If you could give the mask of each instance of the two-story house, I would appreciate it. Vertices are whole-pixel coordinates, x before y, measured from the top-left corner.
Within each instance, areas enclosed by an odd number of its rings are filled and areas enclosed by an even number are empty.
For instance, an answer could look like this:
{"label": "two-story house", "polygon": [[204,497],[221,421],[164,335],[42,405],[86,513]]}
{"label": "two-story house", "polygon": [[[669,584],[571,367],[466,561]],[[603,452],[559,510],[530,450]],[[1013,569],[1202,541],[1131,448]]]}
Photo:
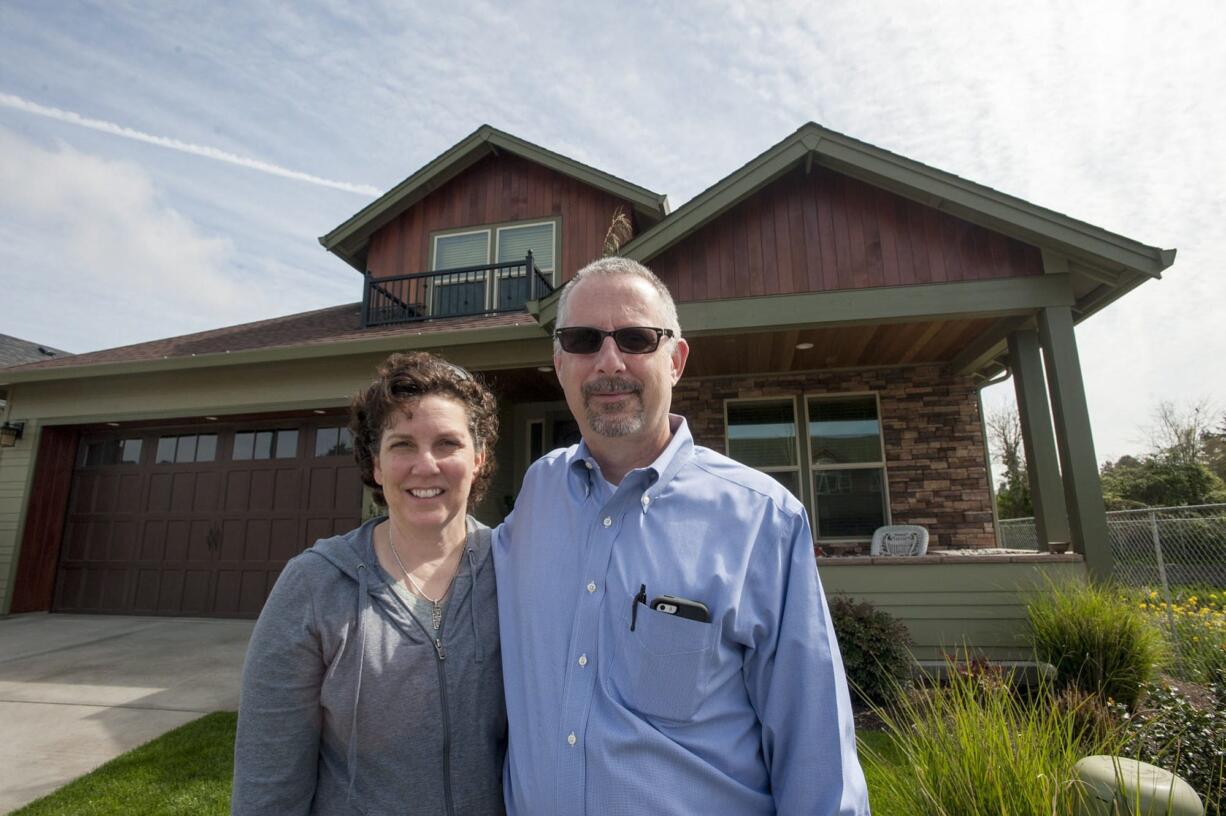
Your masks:
{"label": "two-story house", "polygon": [[664,196],[484,126],[321,239],[324,246],[353,268],[354,304],[0,370],[13,446],[0,449],[0,613],[42,610],[254,617],[284,563],[315,539],[356,526],[364,508],[345,417],[348,399],[392,350],[431,349],[487,378],[501,400],[500,471],[477,515],[495,524],[509,511],[525,468],[545,451],[577,439],[550,364],[557,291],[578,268],[601,254],[611,222],[621,213],[629,234],[619,251],[652,267],[673,290],[692,352],[673,407],[688,418],[697,441],[771,474],[805,503],[822,553],[855,552],[885,523],[927,526],[933,550],[994,547],[994,516],[978,389],[1011,371],[1018,389],[1043,539],[1070,542],[1094,574],[1110,571],[1102,503],[1073,326],[1169,266],[1174,256],[809,123],[672,213]]}

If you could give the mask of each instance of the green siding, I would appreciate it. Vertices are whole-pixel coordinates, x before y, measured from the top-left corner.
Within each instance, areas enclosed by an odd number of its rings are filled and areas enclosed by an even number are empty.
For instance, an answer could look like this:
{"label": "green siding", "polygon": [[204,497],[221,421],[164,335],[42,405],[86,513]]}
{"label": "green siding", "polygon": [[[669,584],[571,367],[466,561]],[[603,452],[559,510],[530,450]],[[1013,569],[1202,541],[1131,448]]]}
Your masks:
{"label": "green siding", "polygon": [[37,436],[31,424],[27,424],[25,434],[16,447],[0,451],[0,616],[8,613],[18,553],[18,540],[25,500],[31,479],[34,458],[33,453]]}
{"label": "green siding", "polygon": [[819,575],[828,596],[845,595],[864,600],[904,622],[913,638],[912,652],[917,660],[938,660],[965,647],[994,660],[1028,660],[1026,598],[1055,582],[1085,579],[1085,565],[1076,557],[1055,557],[1044,560],[1017,561],[986,556],[918,560],[907,563],[869,563],[864,559],[819,559]]}

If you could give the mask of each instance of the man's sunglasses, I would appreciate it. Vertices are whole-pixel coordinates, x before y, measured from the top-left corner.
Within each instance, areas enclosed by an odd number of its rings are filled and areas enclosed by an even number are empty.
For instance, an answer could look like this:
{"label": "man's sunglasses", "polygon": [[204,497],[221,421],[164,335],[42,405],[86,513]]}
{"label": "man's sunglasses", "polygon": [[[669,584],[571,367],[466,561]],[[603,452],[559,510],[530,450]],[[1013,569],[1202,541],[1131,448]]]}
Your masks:
{"label": "man's sunglasses", "polygon": [[674,332],[670,329],[637,326],[620,328],[612,331],[606,331],[591,327],[570,327],[558,329],[553,333],[563,351],[573,354],[594,354],[600,350],[605,337],[612,337],[617,347],[624,354],[646,354],[656,351],[662,337],[674,338]]}

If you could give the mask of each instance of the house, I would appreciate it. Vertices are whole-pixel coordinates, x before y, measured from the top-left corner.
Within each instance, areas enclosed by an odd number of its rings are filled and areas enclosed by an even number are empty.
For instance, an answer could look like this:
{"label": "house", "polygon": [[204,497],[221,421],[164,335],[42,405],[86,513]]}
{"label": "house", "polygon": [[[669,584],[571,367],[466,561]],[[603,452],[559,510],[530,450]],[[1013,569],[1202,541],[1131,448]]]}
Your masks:
{"label": "house", "polygon": [[808,123],[674,212],[666,197],[485,125],[319,240],[353,269],[355,303],[175,338],[1,369],[10,421],[24,423],[24,435],[0,458],[0,610],[255,616],[284,562],[316,538],[349,529],[362,517],[363,496],[344,425],[347,399],[394,350],[431,349],[485,376],[500,397],[502,436],[495,451],[501,468],[478,515],[493,524],[506,514],[529,462],[577,436],[551,368],[551,340],[559,289],[580,266],[600,255],[610,224],[619,212],[630,224],[621,253],[653,267],[674,293],[692,353],[673,408],[688,417],[696,440],[768,473],[801,498],[812,515],[816,544],[826,554],[862,552],[878,525],[918,523],[931,530],[930,550],[950,552],[994,547],[994,514],[978,389],[1009,372],[1016,380],[1042,540],[1068,542],[1092,575],[1110,573],[1105,520],[1073,327],[1172,264],[1175,252],[1153,248]]}
{"label": "house", "polygon": [[6,368],[31,362],[40,361],[69,354],[69,352],[6,335],[0,333],[0,368]]}

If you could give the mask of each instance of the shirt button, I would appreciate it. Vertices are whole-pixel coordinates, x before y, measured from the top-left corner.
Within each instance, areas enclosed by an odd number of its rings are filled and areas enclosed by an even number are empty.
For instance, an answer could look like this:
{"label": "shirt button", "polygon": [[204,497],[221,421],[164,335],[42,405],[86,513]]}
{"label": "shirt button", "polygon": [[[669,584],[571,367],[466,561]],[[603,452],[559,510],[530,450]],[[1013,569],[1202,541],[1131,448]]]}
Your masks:
{"label": "shirt button", "polygon": [[650,502],[650,498],[648,495],[644,494],[641,499],[641,502],[644,508],[647,508]]}
{"label": "shirt button", "polygon": [[587,469],[590,470],[593,468],[592,462],[589,460],[584,460],[584,463]]}
{"label": "shirt button", "polygon": [[613,522],[612,517],[606,516],[603,520],[603,526],[607,528],[611,526]]}
{"label": "shirt button", "polygon": [[578,657],[578,663],[580,667],[585,667],[588,661],[585,654]]}
{"label": "shirt button", "polygon": [[577,743],[577,738],[573,731],[567,737],[567,741],[568,745],[573,746]]}
{"label": "shirt button", "polygon": [[587,591],[590,593],[594,593],[597,588],[595,582],[589,582],[586,587]]}

